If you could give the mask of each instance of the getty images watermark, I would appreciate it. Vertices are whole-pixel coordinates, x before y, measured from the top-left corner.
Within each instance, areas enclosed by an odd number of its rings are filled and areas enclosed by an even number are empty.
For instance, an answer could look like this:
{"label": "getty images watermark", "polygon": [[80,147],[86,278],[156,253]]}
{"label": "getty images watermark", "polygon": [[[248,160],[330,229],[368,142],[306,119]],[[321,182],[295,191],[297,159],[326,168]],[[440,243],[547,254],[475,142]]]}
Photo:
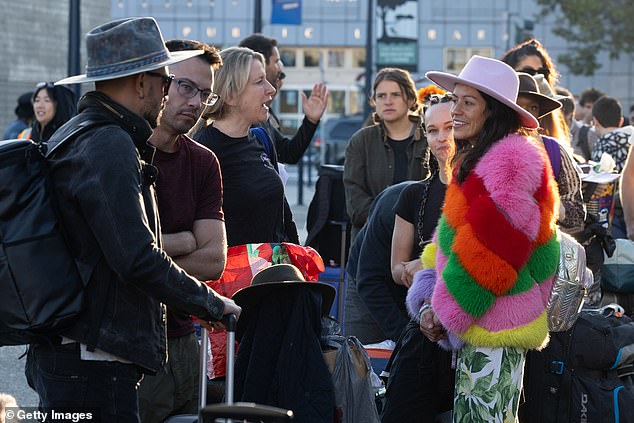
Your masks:
{"label": "getty images watermark", "polygon": [[4,411],[4,415],[6,423],[27,422],[71,423],[90,422],[99,422],[99,415],[93,410],[87,410],[79,411],[75,409],[56,409],[40,410],[36,407],[7,407]]}

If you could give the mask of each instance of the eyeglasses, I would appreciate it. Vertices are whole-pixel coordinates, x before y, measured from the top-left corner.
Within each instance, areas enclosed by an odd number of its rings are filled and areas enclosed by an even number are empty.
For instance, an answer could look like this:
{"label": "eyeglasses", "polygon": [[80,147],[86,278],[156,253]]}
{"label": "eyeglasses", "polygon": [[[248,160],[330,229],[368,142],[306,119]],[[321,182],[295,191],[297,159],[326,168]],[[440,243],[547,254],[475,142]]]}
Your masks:
{"label": "eyeglasses", "polygon": [[550,73],[548,69],[544,67],[537,69],[535,69],[530,67],[526,67],[518,71],[522,72],[532,75],[530,76],[535,76],[536,74],[540,74],[544,76],[547,80],[548,78]]}
{"label": "eyeglasses", "polygon": [[218,94],[215,93],[210,90],[202,90],[191,83],[190,81],[182,79],[175,79],[174,81],[177,85],[177,92],[181,95],[186,98],[192,98],[199,94],[200,94],[201,103],[206,106],[213,106],[218,100],[220,98]]}
{"label": "eyeglasses", "polygon": [[167,95],[171,84],[173,79],[174,79],[174,75],[168,75],[155,72],[147,71],[145,73],[151,76],[158,77],[162,79],[162,84],[163,96]]}

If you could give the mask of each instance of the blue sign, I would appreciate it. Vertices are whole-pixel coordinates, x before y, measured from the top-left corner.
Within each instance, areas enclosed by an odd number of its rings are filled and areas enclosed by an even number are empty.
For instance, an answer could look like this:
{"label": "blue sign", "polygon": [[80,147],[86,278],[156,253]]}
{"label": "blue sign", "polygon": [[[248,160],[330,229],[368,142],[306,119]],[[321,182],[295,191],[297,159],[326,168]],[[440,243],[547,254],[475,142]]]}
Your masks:
{"label": "blue sign", "polygon": [[301,13],[301,0],[272,0],[273,4],[272,7],[271,24],[300,25],[302,24]]}

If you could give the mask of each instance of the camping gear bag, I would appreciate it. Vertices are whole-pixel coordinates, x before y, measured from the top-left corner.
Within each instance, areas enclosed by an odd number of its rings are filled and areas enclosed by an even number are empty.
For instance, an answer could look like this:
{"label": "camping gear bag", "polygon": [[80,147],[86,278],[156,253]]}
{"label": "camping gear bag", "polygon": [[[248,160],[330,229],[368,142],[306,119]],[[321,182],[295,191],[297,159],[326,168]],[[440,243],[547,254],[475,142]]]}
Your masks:
{"label": "camping gear bag", "polygon": [[520,422],[616,422],[625,423],[634,422],[634,383],[632,377],[634,373],[634,322],[622,313],[622,308],[617,305],[611,305],[598,309],[583,309],[571,330],[551,334],[550,344],[542,351],[532,351],[528,353],[525,383],[525,402],[520,413]]}

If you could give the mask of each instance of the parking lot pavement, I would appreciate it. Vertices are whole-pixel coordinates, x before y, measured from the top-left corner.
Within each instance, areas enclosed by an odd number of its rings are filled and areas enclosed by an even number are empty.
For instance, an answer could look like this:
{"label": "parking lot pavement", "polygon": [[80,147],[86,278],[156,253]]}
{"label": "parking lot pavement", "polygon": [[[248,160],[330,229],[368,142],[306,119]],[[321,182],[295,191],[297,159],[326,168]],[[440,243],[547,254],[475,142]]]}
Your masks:
{"label": "parking lot pavement", "polygon": [[24,373],[24,368],[27,357],[18,358],[25,353],[26,346],[12,346],[10,347],[0,347],[0,392],[9,394],[15,397],[19,406],[26,407],[32,407],[37,406],[38,400],[37,394],[27,385]]}

